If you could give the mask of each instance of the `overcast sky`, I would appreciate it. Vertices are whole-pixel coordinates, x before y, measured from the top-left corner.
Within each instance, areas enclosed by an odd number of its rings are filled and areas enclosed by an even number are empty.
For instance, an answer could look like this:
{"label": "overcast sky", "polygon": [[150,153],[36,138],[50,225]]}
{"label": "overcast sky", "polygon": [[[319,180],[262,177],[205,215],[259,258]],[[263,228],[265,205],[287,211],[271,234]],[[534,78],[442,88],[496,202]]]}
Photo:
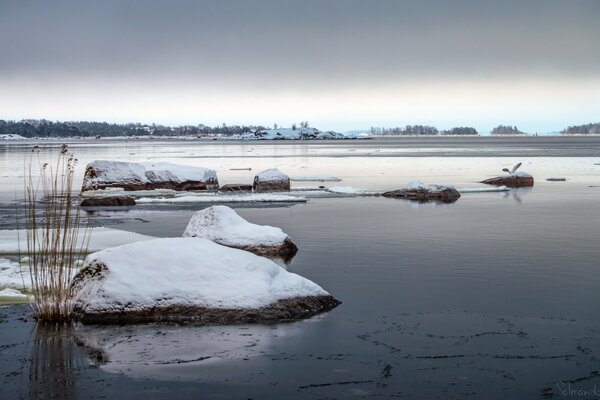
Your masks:
{"label": "overcast sky", "polygon": [[150,0],[56,1],[0,0],[0,119],[43,118],[54,120],[96,120],[182,124],[254,123],[287,125],[305,119],[318,128],[344,130],[412,124],[431,124],[443,128],[464,124],[485,131],[499,124],[517,125],[528,132],[560,130],[568,125],[600,121],[600,1],[450,0],[429,1],[277,0],[154,1]]}

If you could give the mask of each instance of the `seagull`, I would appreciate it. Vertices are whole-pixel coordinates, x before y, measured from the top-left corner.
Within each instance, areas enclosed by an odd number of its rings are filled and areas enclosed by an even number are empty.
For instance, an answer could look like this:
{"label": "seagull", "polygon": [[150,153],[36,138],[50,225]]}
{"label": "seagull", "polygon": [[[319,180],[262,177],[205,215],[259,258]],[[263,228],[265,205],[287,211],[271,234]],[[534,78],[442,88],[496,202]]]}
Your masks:
{"label": "seagull", "polygon": [[523,163],[517,163],[519,164],[514,165],[512,169],[510,170],[507,168],[503,168],[502,171],[506,172],[512,176],[522,164]]}

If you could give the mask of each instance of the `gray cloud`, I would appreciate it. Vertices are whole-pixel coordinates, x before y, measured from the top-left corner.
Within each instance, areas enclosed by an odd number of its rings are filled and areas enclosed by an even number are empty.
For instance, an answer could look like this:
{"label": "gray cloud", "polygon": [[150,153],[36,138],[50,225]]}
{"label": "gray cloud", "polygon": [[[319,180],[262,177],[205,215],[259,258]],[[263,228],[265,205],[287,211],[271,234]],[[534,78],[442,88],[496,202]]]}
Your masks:
{"label": "gray cloud", "polygon": [[112,82],[128,79],[152,79],[169,83],[212,83],[281,86],[342,84],[351,82],[408,81],[425,78],[492,78],[500,76],[598,76],[600,67],[600,2],[596,1],[388,1],[316,0],[284,1],[125,1],[1,1],[0,6],[0,76],[6,78],[20,77],[43,80],[67,80],[90,79]]}

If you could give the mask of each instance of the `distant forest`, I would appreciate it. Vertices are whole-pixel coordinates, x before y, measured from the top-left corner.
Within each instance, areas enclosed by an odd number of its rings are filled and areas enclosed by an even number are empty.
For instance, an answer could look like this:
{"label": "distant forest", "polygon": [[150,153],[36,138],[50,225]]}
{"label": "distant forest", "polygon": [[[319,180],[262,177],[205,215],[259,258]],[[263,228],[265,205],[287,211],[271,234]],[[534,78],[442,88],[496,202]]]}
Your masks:
{"label": "distant forest", "polygon": [[404,127],[387,128],[375,127],[370,128],[369,133],[377,135],[440,135],[438,134],[447,135],[478,135],[477,129],[470,127],[457,127],[447,130],[439,131],[436,127],[423,125],[407,125]]}
{"label": "distant forest", "polygon": [[242,126],[234,125],[228,126],[224,124],[220,126],[211,127],[203,125],[194,126],[188,125],[174,127],[154,124],[147,125],[139,123],[118,124],[102,122],[86,122],[82,121],[68,122],[55,122],[44,120],[36,120],[8,121],[0,120],[0,134],[14,134],[26,137],[86,137],[143,136],[147,135],[160,136],[172,136],[222,134],[236,134],[265,129],[263,126]]}
{"label": "distant forest", "polygon": [[583,125],[575,126],[571,126],[567,128],[560,133],[565,134],[600,134],[600,122],[598,123],[592,123]]}
{"label": "distant forest", "polygon": [[[46,120],[32,120],[10,121],[0,120],[0,134],[11,134],[26,137],[103,137],[126,136],[203,136],[213,134],[231,135],[268,129],[269,127],[258,125],[231,125],[209,126],[201,124],[197,125],[167,126],[163,125],[134,123],[120,124],[101,122],[74,121],[70,122],[54,122]],[[369,133],[377,135],[425,135],[429,136],[440,135],[478,135],[478,131],[472,127],[456,127],[446,130],[439,130],[435,127],[424,125],[408,125],[394,128],[374,127],[370,128]],[[600,123],[592,123],[584,125],[571,126],[560,132],[563,134],[600,134]],[[491,130],[491,135],[524,135],[527,133],[520,131],[516,126],[500,125]],[[308,126],[308,122],[302,122],[301,126]]]}

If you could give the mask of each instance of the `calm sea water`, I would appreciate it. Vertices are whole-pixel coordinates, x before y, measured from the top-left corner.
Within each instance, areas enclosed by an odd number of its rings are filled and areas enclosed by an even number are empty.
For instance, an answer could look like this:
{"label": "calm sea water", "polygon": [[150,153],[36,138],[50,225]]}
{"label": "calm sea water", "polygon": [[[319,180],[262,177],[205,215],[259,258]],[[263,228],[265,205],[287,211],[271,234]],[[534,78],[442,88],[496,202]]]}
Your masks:
{"label": "calm sea water", "polygon": [[[161,325],[110,327],[88,326],[62,327],[39,325],[17,319],[28,310],[23,306],[2,307],[0,329],[0,381],[7,398],[37,397],[41,392],[67,398],[138,397],[293,399],[334,398],[534,398],[545,395],[564,396],[566,390],[591,390],[600,385],[600,246],[600,138],[464,138],[410,139],[351,142],[274,143],[120,142],[79,143],[70,146],[80,160],[77,175],[81,176],[85,163],[93,159],[156,160],[216,168],[222,183],[249,182],[256,171],[275,166],[292,176],[338,176],[344,181],[325,185],[395,190],[414,178],[431,183],[449,183],[461,187],[481,187],[478,182],[519,161],[536,179],[535,187],[502,193],[470,193],[450,205],[421,205],[387,198],[310,199],[307,204],[259,206],[253,205],[234,206],[240,215],[252,222],[279,226],[291,236],[301,250],[287,268],[320,284],[344,303],[331,312],[303,322],[267,326],[197,327]],[[95,216],[98,223],[115,225],[121,229],[164,237],[181,235],[192,213],[203,206],[152,205],[121,211],[102,210]],[[13,228],[11,209],[16,187],[22,185],[22,164],[30,145],[0,145],[0,225]],[[296,182],[295,187],[313,187],[324,183]],[[42,148],[42,156],[53,155],[58,147]],[[567,177],[567,182],[547,182],[550,176]],[[233,171],[229,168],[252,168],[252,171]]]}

